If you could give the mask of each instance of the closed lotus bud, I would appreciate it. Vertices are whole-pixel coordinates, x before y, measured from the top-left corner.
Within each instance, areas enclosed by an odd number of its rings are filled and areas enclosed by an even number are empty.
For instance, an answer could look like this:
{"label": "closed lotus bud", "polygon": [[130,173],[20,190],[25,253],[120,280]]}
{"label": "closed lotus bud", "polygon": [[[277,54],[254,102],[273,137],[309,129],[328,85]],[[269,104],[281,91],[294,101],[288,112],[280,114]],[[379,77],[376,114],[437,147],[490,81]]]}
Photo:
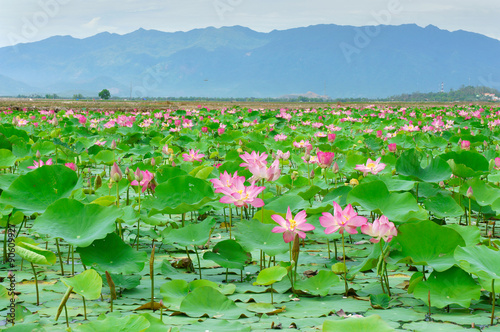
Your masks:
{"label": "closed lotus bud", "polygon": [[310,174],[310,178],[313,179],[314,179],[315,175],[314,170],[311,170]]}
{"label": "closed lotus bud", "polygon": [[439,184],[440,187],[444,189],[445,187],[445,185],[443,181],[440,181]]}
{"label": "closed lotus bud", "polygon": [[292,249],[292,260],[296,263],[297,263],[299,255],[300,247],[300,239],[297,233],[294,238]]}
{"label": "closed lotus bud", "polygon": [[382,150],[381,153],[384,157],[386,153],[385,150]]}
{"label": "closed lotus bud", "polygon": [[143,180],[143,175],[142,170],[141,172],[139,168],[138,167],[134,173],[135,179],[136,180],[139,182]]}
{"label": "closed lotus bud", "polygon": [[119,182],[123,177],[122,171],[121,170],[117,164],[116,162],[112,165],[110,177],[115,182]]}
{"label": "closed lotus bud", "polygon": [[334,162],[333,166],[332,167],[333,172],[336,174],[339,172],[339,167],[337,163],[338,162]]}
{"label": "closed lotus bud", "polygon": [[94,190],[98,190],[102,185],[102,179],[100,175],[98,174],[95,179],[94,184]]}
{"label": "closed lotus bud", "polygon": [[116,149],[116,147],[117,145],[115,140],[113,139],[111,143],[111,149],[114,149],[112,150]]}
{"label": "closed lotus bud", "polygon": [[154,166],[155,166],[155,162],[156,163],[154,158],[151,158],[151,165]]}
{"label": "closed lotus bud", "polygon": [[470,198],[473,196],[473,191],[472,187],[469,187],[466,193],[466,195],[469,199]]}
{"label": "closed lotus bud", "polygon": [[39,159],[41,158],[41,154],[39,150],[37,150],[36,154],[36,158]]}

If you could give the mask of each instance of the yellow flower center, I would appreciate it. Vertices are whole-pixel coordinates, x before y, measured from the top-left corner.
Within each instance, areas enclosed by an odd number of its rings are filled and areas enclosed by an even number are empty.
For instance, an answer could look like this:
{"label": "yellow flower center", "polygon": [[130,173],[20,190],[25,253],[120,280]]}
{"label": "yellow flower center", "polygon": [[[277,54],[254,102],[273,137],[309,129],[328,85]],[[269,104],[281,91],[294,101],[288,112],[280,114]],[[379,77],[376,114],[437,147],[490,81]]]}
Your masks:
{"label": "yellow flower center", "polygon": [[292,231],[296,228],[297,224],[297,223],[294,219],[290,219],[289,221],[290,225],[290,230]]}
{"label": "yellow flower center", "polygon": [[367,164],[367,167],[370,168],[374,168],[375,166],[375,164],[374,163],[371,163]]}

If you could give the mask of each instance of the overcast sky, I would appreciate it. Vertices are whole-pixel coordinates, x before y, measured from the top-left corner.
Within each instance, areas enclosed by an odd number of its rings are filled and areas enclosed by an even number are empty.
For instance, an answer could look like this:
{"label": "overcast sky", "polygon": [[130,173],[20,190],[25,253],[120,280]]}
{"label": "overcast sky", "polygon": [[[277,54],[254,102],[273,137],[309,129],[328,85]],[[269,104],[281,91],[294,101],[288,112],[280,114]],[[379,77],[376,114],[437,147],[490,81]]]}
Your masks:
{"label": "overcast sky", "polygon": [[423,27],[431,24],[443,29],[454,31],[460,29],[483,34],[500,40],[500,6],[498,0],[356,0],[349,1],[338,0],[171,0],[0,0],[0,47],[13,45],[22,42],[31,42],[57,35],[70,35],[80,39],[105,31],[123,34],[142,28],[173,32],[213,26],[217,27],[239,25],[245,26],[257,31],[265,32],[318,24],[352,25],[356,26],[386,24],[395,25],[415,23]]}

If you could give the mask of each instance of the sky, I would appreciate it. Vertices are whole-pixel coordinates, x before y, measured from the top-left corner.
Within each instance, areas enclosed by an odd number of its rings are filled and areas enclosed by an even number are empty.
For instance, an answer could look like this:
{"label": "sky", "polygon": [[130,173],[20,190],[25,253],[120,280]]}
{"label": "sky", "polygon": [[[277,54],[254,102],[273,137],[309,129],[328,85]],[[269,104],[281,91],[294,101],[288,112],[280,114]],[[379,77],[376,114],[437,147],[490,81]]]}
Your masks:
{"label": "sky", "polygon": [[442,29],[453,31],[460,30],[475,32],[500,40],[500,7],[497,0],[350,0],[158,0],[0,0],[0,47],[41,40],[56,35],[70,35],[76,38],[84,38],[106,31],[113,33],[124,34],[143,28],[170,32],[191,30],[197,28],[241,25],[262,32],[266,32],[319,24],[331,24],[359,26],[384,24],[395,25],[414,23],[422,27],[432,24]]}

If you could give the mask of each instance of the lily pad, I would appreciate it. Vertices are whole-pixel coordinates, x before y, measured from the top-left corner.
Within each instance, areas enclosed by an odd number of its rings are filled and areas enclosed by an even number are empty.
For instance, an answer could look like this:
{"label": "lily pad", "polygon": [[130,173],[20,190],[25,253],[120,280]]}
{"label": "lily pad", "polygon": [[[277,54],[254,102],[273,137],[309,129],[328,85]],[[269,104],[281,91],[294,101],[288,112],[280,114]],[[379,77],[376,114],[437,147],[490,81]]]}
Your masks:
{"label": "lily pad", "polygon": [[356,331],[372,331],[383,332],[396,331],[389,326],[386,322],[382,320],[380,316],[376,315],[372,315],[368,317],[354,318],[346,318],[346,319],[331,321],[333,320],[325,320],[322,331],[327,332],[333,332]]}
{"label": "lily pad", "polygon": [[483,279],[500,279],[500,251],[496,251],[484,246],[472,246],[468,247],[458,247],[455,251],[455,259],[459,262],[459,266],[464,270],[470,273],[474,274]]}
{"label": "lily pad", "polygon": [[336,285],[340,280],[338,276],[332,271],[320,270],[318,274],[312,277],[305,280],[296,281],[295,288],[306,292],[313,295],[326,296],[332,286]]}
{"label": "lily pad", "polygon": [[76,326],[72,329],[77,332],[94,332],[105,331],[128,332],[137,332],[146,331],[150,326],[149,321],[144,317],[140,315],[129,315],[131,316],[120,317],[114,316],[106,317],[103,319],[98,319],[85,324],[80,325]]}
{"label": "lily pad", "polygon": [[271,232],[275,225],[261,223],[260,221],[253,219],[254,220],[239,222],[237,226],[237,231],[233,233],[238,242],[246,251],[251,252],[252,250],[259,249],[263,250],[268,256],[274,256],[288,251],[289,247],[283,240],[282,234]]}
{"label": "lily pad", "polygon": [[176,243],[181,246],[185,247],[191,245],[196,246],[205,244],[209,240],[210,231],[214,226],[216,222],[211,216],[202,222],[197,224],[189,224],[184,227],[177,229],[167,228],[161,233],[163,238],[163,242],[169,244]]}
{"label": "lily pad", "polygon": [[439,218],[450,217],[458,217],[464,215],[464,209],[450,196],[439,193],[435,196],[429,198],[425,200],[424,204],[427,210],[435,215]]}
{"label": "lily pad", "polygon": [[233,301],[229,299],[218,291],[211,287],[204,286],[195,289],[184,298],[180,305],[180,311],[191,317],[200,317],[205,316],[217,318],[232,319],[238,319],[245,311],[237,306]]}
{"label": "lily pad", "polygon": [[206,252],[203,256],[204,259],[212,260],[219,265],[225,268],[232,268],[236,269],[243,270],[248,261],[251,261],[251,254],[245,251],[239,243],[232,239],[228,239],[217,243],[212,250],[212,252]]}
{"label": "lily pad", "polygon": [[56,263],[56,258],[55,254],[51,251],[43,249],[35,245],[28,243],[24,242],[20,242],[16,244],[15,249],[16,253],[25,260],[34,264],[41,265],[52,265]]}

